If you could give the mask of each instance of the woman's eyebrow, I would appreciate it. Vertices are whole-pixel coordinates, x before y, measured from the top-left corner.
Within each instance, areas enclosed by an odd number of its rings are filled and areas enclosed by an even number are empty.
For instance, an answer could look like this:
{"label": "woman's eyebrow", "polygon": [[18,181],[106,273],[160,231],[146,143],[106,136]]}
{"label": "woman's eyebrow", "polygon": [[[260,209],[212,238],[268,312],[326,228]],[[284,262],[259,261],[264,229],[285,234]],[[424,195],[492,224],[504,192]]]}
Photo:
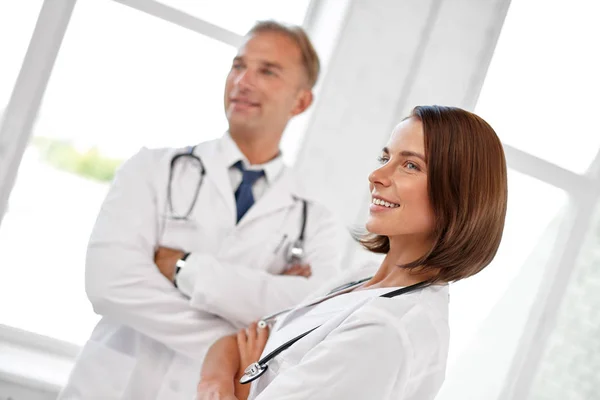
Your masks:
{"label": "woman's eyebrow", "polygon": [[407,157],[411,157],[411,156],[419,158],[424,162],[426,162],[424,155],[421,154],[417,152],[409,151],[401,151],[399,154],[402,156]]}
{"label": "woman's eyebrow", "polygon": [[[425,157],[425,156],[417,152],[405,150],[398,153],[398,154],[405,157],[409,157],[413,156],[419,158],[424,162],[426,162]],[[382,150],[383,153],[389,155],[389,149],[385,146]]]}

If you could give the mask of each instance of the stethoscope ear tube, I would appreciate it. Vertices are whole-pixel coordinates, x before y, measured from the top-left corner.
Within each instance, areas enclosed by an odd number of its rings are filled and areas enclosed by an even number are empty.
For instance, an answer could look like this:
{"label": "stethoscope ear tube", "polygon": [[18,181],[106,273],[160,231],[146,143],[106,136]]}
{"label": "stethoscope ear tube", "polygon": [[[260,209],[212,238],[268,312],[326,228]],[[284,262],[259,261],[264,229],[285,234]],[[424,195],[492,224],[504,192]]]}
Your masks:
{"label": "stethoscope ear tube", "polygon": [[[200,189],[201,188],[206,170],[202,161],[199,157],[194,154],[195,146],[190,146],[186,152],[177,154],[172,157],[170,164],[167,192],[167,202],[171,216],[171,219],[176,220],[187,220],[191,214],[198,198]],[[172,187],[174,166],[178,160],[183,158],[188,157],[198,162],[200,169],[200,177],[197,185],[195,189],[194,196],[185,214],[179,215],[175,215],[172,200]]]}

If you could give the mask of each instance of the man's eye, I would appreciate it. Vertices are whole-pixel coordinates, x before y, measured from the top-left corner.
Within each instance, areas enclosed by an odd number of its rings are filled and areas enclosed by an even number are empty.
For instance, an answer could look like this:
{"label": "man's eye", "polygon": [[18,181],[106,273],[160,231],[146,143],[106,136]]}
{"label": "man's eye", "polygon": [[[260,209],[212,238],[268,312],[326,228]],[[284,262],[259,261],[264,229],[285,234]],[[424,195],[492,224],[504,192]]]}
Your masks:
{"label": "man's eye", "polygon": [[267,69],[263,69],[261,72],[265,75],[269,76],[273,76],[276,74],[271,70]]}

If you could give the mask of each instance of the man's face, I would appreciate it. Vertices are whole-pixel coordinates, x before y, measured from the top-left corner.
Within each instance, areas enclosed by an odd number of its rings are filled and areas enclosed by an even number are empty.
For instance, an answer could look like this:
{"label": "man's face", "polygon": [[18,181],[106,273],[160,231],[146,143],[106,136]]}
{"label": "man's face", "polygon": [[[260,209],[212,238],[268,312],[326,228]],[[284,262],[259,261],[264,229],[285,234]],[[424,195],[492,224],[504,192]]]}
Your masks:
{"label": "man's face", "polygon": [[253,131],[283,131],[290,118],[304,111],[310,104],[312,97],[303,65],[301,51],[293,40],[283,34],[275,32],[262,32],[250,36],[238,51],[227,78],[224,96],[225,111],[229,123],[230,131],[238,130]]}

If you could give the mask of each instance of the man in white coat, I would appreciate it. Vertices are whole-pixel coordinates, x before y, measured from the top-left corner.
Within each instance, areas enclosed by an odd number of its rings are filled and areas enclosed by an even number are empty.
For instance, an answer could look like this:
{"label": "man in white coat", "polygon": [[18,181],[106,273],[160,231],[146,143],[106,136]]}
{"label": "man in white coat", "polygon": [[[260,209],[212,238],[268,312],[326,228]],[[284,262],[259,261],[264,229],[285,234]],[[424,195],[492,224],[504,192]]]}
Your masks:
{"label": "man in white coat", "polygon": [[[305,111],[312,102],[312,90],[319,72],[318,57],[305,33],[299,27],[288,27],[272,22],[262,22],[253,27],[239,50],[226,81],[224,100],[229,129],[222,138],[200,144],[189,149],[143,149],[121,167],[103,204],[89,243],[86,265],[86,290],[95,312],[103,316],[82,351],[60,399],[166,399],[193,399],[202,361],[209,346],[217,339],[269,314],[294,305],[338,271],[341,254],[341,229],[326,208],[307,197],[291,171],[282,162],[279,145],[284,129],[291,118]],[[302,244],[301,259],[290,257],[290,249],[299,238]]]}

